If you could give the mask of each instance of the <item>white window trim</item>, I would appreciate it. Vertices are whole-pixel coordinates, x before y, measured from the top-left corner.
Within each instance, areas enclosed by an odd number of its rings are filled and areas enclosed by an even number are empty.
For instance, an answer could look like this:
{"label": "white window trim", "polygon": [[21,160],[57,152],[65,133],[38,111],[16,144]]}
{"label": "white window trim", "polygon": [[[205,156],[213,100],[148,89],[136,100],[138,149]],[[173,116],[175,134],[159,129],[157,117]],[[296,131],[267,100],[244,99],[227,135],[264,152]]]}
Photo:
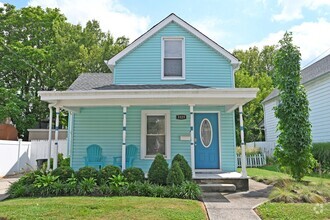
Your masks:
{"label": "white window trim", "polygon": [[[185,80],[185,38],[180,36],[173,36],[169,37],[162,37],[161,48],[161,79],[164,80]],[[164,65],[165,47],[165,43],[164,45],[165,40],[181,40],[182,42],[182,77],[178,77],[164,76]]]}
{"label": "white window trim", "polygon": [[153,160],[155,156],[147,156],[146,153],[146,146],[147,126],[147,116],[165,116],[165,159],[170,159],[171,153],[171,144],[170,115],[170,111],[168,110],[142,110],[141,113],[141,159],[148,159]]}

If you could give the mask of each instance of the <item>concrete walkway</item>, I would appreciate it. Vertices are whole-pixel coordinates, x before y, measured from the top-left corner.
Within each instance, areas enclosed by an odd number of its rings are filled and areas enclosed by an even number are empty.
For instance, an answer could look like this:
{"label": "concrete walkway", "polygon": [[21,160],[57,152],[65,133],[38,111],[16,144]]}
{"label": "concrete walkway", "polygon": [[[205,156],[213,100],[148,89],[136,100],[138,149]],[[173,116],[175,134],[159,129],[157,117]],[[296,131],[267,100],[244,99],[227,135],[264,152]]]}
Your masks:
{"label": "concrete walkway", "polygon": [[5,178],[0,178],[0,201],[1,201],[7,198],[8,197],[8,193],[7,195],[6,193],[8,189],[11,184],[12,183],[18,180],[20,178],[18,177],[7,177]]}
{"label": "concrete walkway", "polygon": [[249,187],[250,191],[246,192],[228,193],[204,193],[202,198],[208,213],[210,220],[215,220],[219,219],[224,220],[246,220],[260,219],[253,210],[253,208],[266,201],[271,190],[272,186],[267,185],[255,181],[251,179],[249,181]]}

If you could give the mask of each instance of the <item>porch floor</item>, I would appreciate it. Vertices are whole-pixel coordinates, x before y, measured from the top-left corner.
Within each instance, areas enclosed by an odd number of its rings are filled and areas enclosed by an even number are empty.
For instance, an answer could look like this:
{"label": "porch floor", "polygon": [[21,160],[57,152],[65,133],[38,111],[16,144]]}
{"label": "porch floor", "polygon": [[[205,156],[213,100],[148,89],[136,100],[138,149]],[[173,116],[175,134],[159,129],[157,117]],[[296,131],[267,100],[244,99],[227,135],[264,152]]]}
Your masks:
{"label": "porch floor", "polygon": [[203,173],[197,172],[196,171],[195,176],[193,179],[197,180],[200,179],[242,179],[247,179],[241,177],[241,173],[235,172],[228,172],[220,173],[222,172],[216,173]]}

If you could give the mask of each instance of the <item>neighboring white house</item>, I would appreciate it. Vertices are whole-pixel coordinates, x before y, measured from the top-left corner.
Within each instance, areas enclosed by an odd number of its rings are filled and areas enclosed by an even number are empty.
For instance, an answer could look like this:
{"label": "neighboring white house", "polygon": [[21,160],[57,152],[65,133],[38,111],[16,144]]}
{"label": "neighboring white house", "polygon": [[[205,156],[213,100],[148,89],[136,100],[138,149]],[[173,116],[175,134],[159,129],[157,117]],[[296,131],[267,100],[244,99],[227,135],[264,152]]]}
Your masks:
{"label": "neighboring white house", "polygon": [[[302,83],[305,87],[307,94],[309,102],[310,112],[310,121],[312,125],[312,135],[314,143],[319,142],[330,142],[330,70],[330,54],[325,57],[309,66],[301,71],[302,79]],[[263,102],[264,112],[264,116],[265,138],[266,142],[275,142],[279,133],[276,130],[278,119],[275,117],[273,108],[278,105],[279,101],[279,92],[276,88]]]}

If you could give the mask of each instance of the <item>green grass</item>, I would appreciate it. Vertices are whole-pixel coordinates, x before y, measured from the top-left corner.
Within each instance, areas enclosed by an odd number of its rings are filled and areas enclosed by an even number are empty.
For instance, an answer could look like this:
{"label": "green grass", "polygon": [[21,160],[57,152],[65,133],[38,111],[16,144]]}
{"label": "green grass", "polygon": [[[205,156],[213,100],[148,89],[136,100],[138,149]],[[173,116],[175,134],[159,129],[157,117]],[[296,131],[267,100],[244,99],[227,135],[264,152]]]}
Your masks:
{"label": "green grass", "polygon": [[51,219],[207,219],[202,203],[197,201],[176,199],[141,197],[51,197],[49,198],[27,198],[7,200],[0,202],[0,219],[46,219],[44,218]]}
{"label": "green grass", "polygon": [[330,203],[323,204],[321,205],[317,204],[313,204],[299,203],[300,204],[292,203],[265,203],[257,208],[256,211],[260,217],[264,220],[271,219],[279,219],[283,220],[288,219],[298,219],[302,220],[307,219],[319,220],[324,219],[329,219],[330,215]]}
{"label": "green grass", "polygon": [[[270,166],[266,166],[258,168],[247,168],[247,172],[250,177],[258,181],[265,180],[265,179],[270,181],[264,181],[270,183],[279,179],[291,179],[291,178],[288,174],[280,172],[280,170],[276,167],[278,166],[271,165]],[[316,174],[313,174],[313,176],[305,176],[302,181],[306,181],[311,182],[317,184],[325,183],[326,184],[330,184],[330,179],[329,175],[325,175],[321,177]],[[240,168],[238,171],[240,172]]]}

